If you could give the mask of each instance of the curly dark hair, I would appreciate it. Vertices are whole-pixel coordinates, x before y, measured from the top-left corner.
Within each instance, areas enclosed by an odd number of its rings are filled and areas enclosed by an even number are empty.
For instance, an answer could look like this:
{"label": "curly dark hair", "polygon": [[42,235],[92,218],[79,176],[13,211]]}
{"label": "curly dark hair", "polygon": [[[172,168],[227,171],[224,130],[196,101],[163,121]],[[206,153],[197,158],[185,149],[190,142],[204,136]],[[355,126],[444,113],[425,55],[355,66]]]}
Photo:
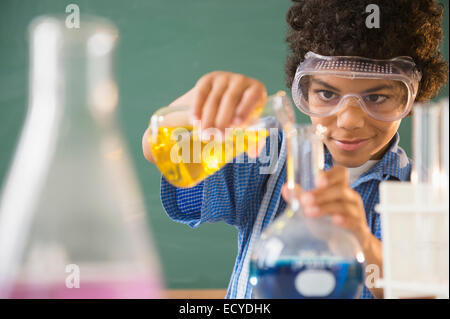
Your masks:
{"label": "curly dark hair", "polygon": [[[443,12],[443,6],[435,0],[299,0],[293,0],[294,4],[289,8],[286,17],[289,26],[286,38],[290,51],[285,66],[287,87],[291,87],[297,66],[302,62],[306,53],[312,51],[318,54],[331,56],[337,55],[360,56],[377,59],[387,59],[399,56],[411,56],[422,73],[422,78],[415,101],[425,101],[435,97],[448,78],[448,63],[443,60],[439,48],[443,33],[441,23]],[[377,4],[380,9],[380,28],[374,28],[370,29],[366,27],[366,19],[368,15],[365,8],[370,4]]]}

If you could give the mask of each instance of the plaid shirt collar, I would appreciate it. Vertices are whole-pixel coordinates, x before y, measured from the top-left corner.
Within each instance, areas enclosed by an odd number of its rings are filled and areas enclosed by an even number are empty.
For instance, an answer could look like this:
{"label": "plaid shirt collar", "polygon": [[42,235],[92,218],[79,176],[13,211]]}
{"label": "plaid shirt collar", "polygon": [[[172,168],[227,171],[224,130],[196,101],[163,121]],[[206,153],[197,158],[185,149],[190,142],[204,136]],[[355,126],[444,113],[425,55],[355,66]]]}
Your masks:
{"label": "plaid shirt collar", "polygon": [[[370,169],[359,177],[352,186],[356,187],[362,183],[375,179],[381,181],[392,179],[403,181],[408,181],[410,178],[411,164],[404,150],[398,145],[400,140],[399,134],[397,132],[390,142],[390,146],[381,160]],[[331,154],[325,146],[325,161],[324,166],[325,170],[329,170],[333,166]]]}

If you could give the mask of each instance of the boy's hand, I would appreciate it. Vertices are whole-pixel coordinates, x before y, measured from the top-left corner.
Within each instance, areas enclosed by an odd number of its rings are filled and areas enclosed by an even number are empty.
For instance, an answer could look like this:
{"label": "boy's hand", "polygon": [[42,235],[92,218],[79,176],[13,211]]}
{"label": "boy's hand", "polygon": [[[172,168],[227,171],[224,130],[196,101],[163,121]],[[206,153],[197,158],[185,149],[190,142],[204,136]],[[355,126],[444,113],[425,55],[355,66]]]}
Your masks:
{"label": "boy's hand", "polygon": [[[348,181],[348,173],[345,167],[337,166],[321,174],[316,182],[316,189],[309,192],[303,191],[296,187],[295,194],[303,207],[306,215],[313,218],[331,214],[332,221],[337,225],[346,228],[354,233],[361,245],[364,245],[371,233],[367,223],[365,211],[363,203],[359,193],[350,188]],[[283,197],[288,200],[288,192],[287,183],[283,187]]]}
{"label": "boy's hand", "polygon": [[[225,132],[225,128],[238,127],[246,121],[253,110],[265,104],[267,97],[267,93],[264,84],[257,80],[240,74],[222,71],[214,71],[203,76],[199,79],[194,87],[171,103],[170,106],[191,105],[191,114],[194,120],[200,120],[202,130],[209,128],[218,128],[223,135]],[[142,140],[142,146],[144,155],[147,160],[153,163],[153,159],[148,144],[149,130],[147,129],[144,134]],[[247,154],[251,157],[256,157],[264,147],[266,141],[258,141],[253,149],[249,148]]]}
{"label": "boy's hand", "polygon": [[266,88],[264,84],[252,78],[239,74],[221,71],[214,71],[203,76],[199,79],[193,89],[192,114],[193,118],[201,121],[202,128],[216,127],[224,133],[224,129],[233,126],[238,126],[246,120],[250,114],[255,108],[264,104],[267,98]]}

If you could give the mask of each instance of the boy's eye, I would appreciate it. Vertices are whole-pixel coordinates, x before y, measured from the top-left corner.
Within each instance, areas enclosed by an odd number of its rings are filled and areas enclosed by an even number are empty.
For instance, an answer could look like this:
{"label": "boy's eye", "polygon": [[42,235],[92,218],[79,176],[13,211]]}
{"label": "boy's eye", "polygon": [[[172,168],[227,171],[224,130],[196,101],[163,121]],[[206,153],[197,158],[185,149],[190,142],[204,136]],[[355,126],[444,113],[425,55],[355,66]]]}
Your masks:
{"label": "boy's eye", "polygon": [[388,97],[386,95],[376,94],[372,94],[365,97],[365,100],[370,103],[382,103],[387,100]]}
{"label": "boy's eye", "polygon": [[325,101],[327,101],[331,100],[337,96],[336,94],[330,91],[326,90],[319,90],[315,92],[318,93],[320,98]]}

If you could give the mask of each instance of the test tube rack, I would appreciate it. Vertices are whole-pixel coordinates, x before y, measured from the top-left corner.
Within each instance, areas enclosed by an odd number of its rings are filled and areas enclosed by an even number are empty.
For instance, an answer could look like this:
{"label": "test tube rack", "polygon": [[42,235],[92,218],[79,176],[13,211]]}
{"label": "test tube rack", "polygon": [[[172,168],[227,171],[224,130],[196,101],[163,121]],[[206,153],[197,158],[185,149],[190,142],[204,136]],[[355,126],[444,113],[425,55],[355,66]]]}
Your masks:
{"label": "test tube rack", "polygon": [[382,278],[378,282],[378,286],[384,287],[384,298],[449,298],[449,120],[449,102],[447,98],[436,103],[431,102],[414,105],[413,130],[413,157],[411,177],[411,182],[405,182],[385,181],[380,183],[380,201],[376,209],[381,214],[383,261]]}
{"label": "test tube rack", "polygon": [[380,202],[376,210],[381,213],[383,252],[383,268],[382,277],[375,285],[384,288],[384,298],[394,299],[401,298],[449,298],[449,204],[448,189],[437,188],[432,185],[428,185],[390,181],[380,182]]}

